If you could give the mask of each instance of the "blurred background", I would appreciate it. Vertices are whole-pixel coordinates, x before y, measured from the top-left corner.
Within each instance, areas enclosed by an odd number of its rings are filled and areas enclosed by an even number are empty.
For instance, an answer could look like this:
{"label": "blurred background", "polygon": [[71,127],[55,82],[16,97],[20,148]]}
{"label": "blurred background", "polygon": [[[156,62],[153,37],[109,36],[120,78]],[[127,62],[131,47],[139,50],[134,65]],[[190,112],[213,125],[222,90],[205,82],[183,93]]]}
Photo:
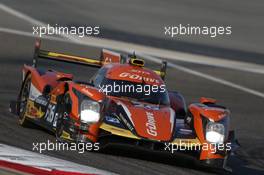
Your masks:
{"label": "blurred background", "polygon": [[[23,64],[31,64],[35,38],[32,27],[46,24],[64,26],[100,26],[100,36],[79,38],[56,35],[43,37],[43,47],[50,50],[87,57],[98,58],[102,47],[123,52],[134,50],[142,55],[155,56],[149,59],[146,58],[149,67],[158,68],[157,62],[153,63],[153,58],[169,60],[170,64],[167,75],[166,82],[169,89],[179,91],[185,96],[187,103],[197,102],[201,96],[216,98],[220,104],[228,107],[232,113],[231,119],[232,126],[236,131],[238,139],[242,146],[235,156],[231,157],[229,164],[234,170],[234,174],[264,174],[264,129],[263,125],[264,117],[264,51],[263,47],[264,43],[264,0],[235,0],[231,1],[227,0],[216,1],[206,0],[187,0],[183,1],[173,0],[164,1],[160,0],[114,0],[108,1],[94,0],[0,0],[0,111],[0,142],[30,150],[33,141],[44,141],[55,138],[44,131],[34,129],[22,128],[17,125],[16,118],[8,112],[8,102],[16,98],[22,77],[21,70]],[[185,162],[182,158],[178,159],[150,155],[145,157],[140,153],[126,153],[119,155],[117,151],[106,154],[90,153],[86,154],[53,152],[46,154],[122,174],[211,174],[193,167],[189,161]],[[214,38],[202,35],[176,36],[172,38],[164,34],[166,26],[177,26],[180,24],[194,26],[232,26],[232,35],[220,35]],[[49,62],[40,62],[42,66],[73,74],[78,79],[87,80],[95,73],[96,69],[79,68],[68,64],[63,65]]]}

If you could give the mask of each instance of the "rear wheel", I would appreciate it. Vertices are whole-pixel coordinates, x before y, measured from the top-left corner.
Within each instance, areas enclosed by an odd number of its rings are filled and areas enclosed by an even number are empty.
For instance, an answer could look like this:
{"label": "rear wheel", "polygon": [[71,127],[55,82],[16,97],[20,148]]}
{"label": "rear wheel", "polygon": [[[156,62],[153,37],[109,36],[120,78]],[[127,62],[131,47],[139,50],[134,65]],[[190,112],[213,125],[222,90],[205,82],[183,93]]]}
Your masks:
{"label": "rear wheel", "polygon": [[19,119],[18,121],[21,126],[25,127],[30,126],[30,122],[27,118],[26,115],[28,100],[30,91],[31,81],[31,77],[29,74],[24,81],[22,85],[22,88],[18,98],[18,108]]}

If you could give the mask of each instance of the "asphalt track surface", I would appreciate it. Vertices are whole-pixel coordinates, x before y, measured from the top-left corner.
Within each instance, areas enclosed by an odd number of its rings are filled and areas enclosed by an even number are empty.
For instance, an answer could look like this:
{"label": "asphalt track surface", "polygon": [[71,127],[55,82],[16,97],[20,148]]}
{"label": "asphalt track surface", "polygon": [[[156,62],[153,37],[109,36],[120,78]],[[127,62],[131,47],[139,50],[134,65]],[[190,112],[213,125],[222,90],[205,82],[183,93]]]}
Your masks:
{"label": "asphalt track surface", "polygon": [[[246,29],[251,32],[245,36],[244,30],[237,29],[237,33],[227,45],[225,39],[205,39],[192,41],[188,38],[181,41],[169,41],[161,37],[157,40],[160,45],[154,45],[165,47],[167,42],[184,47],[187,51],[194,52],[197,48],[208,48],[209,53],[205,53],[206,49],[201,53],[208,55],[217,54],[223,49],[222,55],[226,58],[230,57],[229,53],[234,53],[232,59],[239,59],[238,55],[247,55],[240,58],[244,61],[262,64],[261,56],[264,41],[260,29],[263,28],[263,23],[256,23],[263,15],[263,2],[252,2],[240,1],[241,5],[236,6],[236,2],[222,1],[223,5],[215,5],[205,1],[198,4],[191,1],[180,2],[178,6],[169,4],[173,2],[145,1],[140,5],[136,2],[128,2],[124,3],[117,1],[111,2],[91,1],[66,1],[60,2],[56,0],[39,1],[27,0],[23,1],[15,0],[2,0],[1,2],[38,20],[51,24],[58,23],[62,25],[78,25],[97,24],[103,25],[108,31],[103,37],[117,39],[151,45],[158,35],[156,27],[167,25],[170,21],[174,23],[184,21],[188,23],[195,22],[197,18],[201,18],[201,24],[214,21],[219,23],[231,24],[235,26],[251,26]],[[191,75],[169,67],[166,81],[169,89],[182,92],[188,103],[198,101],[200,96],[215,97],[222,104],[230,108],[232,112],[232,125],[242,146],[235,157],[231,157],[229,164],[233,169],[235,174],[264,174],[264,139],[263,114],[264,99],[232,88]],[[25,36],[0,32],[0,75],[0,112],[0,142],[32,151],[32,142],[45,142],[49,139],[54,141],[54,136],[40,129],[32,128],[23,128],[18,126],[16,117],[8,112],[8,105],[9,101],[16,98],[21,82],[21,68],[24,63],[30,64],[33,52],[34,38]],[[74,152],[45,152],[45,154],[121,174],[209,174],[211,173],[194,167],[193,163],[181,157],[174,158],[170,155],[163,155],[138,151],[116,149],[107,153],[92,153],[88,152],[81,154]],[[249,73],[227,69],[173,61],[173,63],[236,83],[259,91],[264,93],[264,82],[263,75]],[[77,54],[81,56],[98,57],[100,53],[100,48],[96,48],[63,42],[44,40],[43,45],[47,48],[62,52]],[[77,79],[88,80],[96,70],[64,64],[54,64],[43,62],[43,66],[66,72],[73,73]],[[23,31],[32,32],[32,25],[5,12],[0,11],[0,21],[1,27],[9,28]],[[153,3],[153,8],[157,13],[150,9],[149,3]],[[208,10],[210,18],[202,12]],[[155,13],[157,18],[148,18]],[[135,27],[138,23],[142,23],[142,27]],[[160,18],[157,25],[154,19]],[[139,39],[135,41],[137,34]],[[197,13],[192,15],[191,11]],[[99,11],[101,15],[95,14]],[[178,49],[173,47],[168,49]],[[144,18],[140,19],[143,14]]]}

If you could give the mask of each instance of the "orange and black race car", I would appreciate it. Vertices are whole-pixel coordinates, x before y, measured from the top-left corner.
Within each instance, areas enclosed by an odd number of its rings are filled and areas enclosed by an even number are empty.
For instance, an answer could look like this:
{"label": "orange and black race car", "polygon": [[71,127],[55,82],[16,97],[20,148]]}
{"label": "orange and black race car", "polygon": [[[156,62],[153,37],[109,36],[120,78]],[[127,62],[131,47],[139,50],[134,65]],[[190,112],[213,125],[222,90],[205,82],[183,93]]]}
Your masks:
{"label": "orange and black race car", "polygon": [[[204,164],[214,167],[225,167],[226,161],[233,148],[234,142],[234,132],[229,129],[230,111],[224,107],[217,104],[214,99],[202,97],[199,103],[190,104],[187,109],[183,96],[177,92],[167,90],[164,82],[167,64],[163,62],[159,71],[155,71],[144,67],[144,60],[136,57],[135,54],[126,56],[115,52],[103,49],[100,59],[92,59],[58,53],[40,49],[40,40],[36,41],[33,66],[24,65],[23,70],[23,82],[16,102],[11,102],[11,110],[19,116],[19,124],[23,126],[34,123],[47,129],[54,132],[58,140],[61,141],[100,143],[100,148],[113,144],[126,144],[151,150],[174,152],[182,152],[193,155]],[[44,71],[36,67],[39,59],[46,59],[54,61],[66,62],[96,67],[99,68],[98,72],[93,76],[89,82],[78,82],[74,80],[72,74],[67,74],[51,70]]]}

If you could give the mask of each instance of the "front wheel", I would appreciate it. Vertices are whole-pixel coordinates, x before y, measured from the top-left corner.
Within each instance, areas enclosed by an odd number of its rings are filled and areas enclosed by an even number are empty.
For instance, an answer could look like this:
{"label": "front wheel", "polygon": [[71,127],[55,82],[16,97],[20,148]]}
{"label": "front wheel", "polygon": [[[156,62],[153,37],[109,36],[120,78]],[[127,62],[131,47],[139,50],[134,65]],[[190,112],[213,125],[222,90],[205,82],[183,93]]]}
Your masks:
{"label": "front wheel", "polygon": [[[64,126],[63,121],[63,117],[59,116],[60,117],[62,118],[58,118],[57,123],[55,135],[57,140],[60,142],[64,142],[63,136]],[[59,115],[61,115],[60,113]]]}
{"label": "front wheel", "polygon": [[57,104],[61,104],[58,106],[57,113],[58,111],[58,116],[57,121],[55,134],[57,141],[61,142],[65,142],[69,141],[67,139],[70,137],[68,133],[65,132],[65,121],[66,117],[65,114],[66,116],[65,109],[65,96],[61,97]]}
{"label": "front wheel", "polygon": [[19,95],[18,100],[18,112],[19,118],[18,122],[21,126],[26,127],[30,126],[30,121],[27,119],[26,114],[28,104],[28,100],[30,92],[31,82],[31,77],[29,74],[24,81],[22,85],[22,88]]}

